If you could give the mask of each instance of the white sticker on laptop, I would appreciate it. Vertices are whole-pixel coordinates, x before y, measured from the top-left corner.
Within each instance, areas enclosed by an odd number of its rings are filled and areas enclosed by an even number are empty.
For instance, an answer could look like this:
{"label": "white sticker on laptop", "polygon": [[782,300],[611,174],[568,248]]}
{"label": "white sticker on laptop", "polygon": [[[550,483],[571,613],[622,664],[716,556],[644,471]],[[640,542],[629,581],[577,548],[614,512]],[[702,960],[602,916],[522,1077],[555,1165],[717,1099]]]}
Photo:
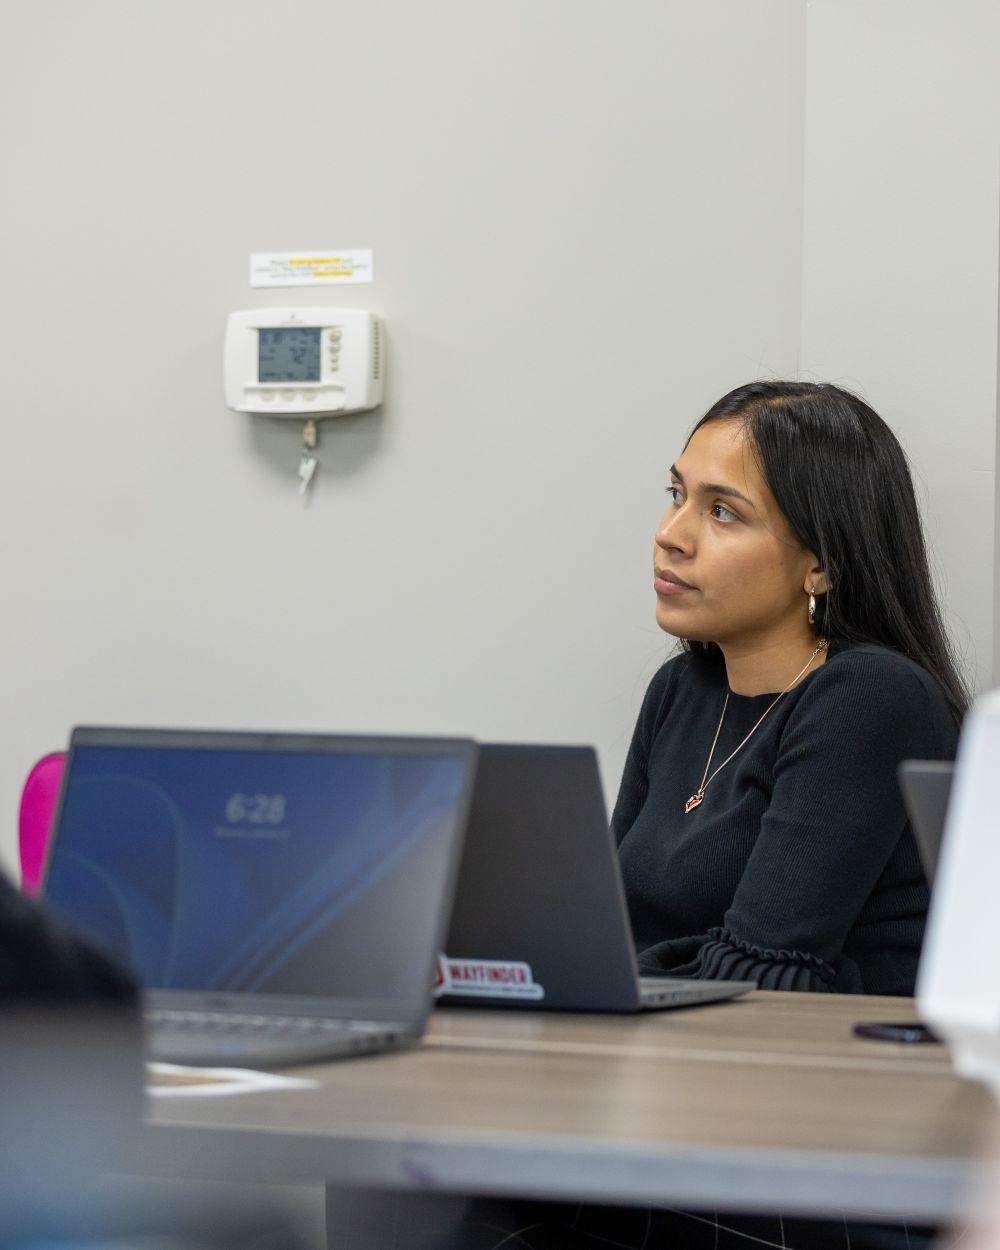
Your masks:
{"label": "white sticker on laptop", "polygon": [[544,997],[543,987],[534,981],[530,966],[525,962],[465,959],[439,955],[434,988],[435,997],[446,995],[483,997],[539,1001]]}

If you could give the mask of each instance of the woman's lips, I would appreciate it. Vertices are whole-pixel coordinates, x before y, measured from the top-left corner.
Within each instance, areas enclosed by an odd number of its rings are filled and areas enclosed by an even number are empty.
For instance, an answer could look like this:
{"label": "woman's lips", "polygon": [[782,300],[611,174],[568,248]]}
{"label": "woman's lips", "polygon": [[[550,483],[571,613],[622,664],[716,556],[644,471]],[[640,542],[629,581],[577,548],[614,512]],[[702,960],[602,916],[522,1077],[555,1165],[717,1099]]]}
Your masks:
{"label": "woman's lips", "polygon": [[678,580],[674,579],[672,575],[663,573],[659,571],[654,571],[654,591],[659,595],[676,595],[692,591],[694,588]]}

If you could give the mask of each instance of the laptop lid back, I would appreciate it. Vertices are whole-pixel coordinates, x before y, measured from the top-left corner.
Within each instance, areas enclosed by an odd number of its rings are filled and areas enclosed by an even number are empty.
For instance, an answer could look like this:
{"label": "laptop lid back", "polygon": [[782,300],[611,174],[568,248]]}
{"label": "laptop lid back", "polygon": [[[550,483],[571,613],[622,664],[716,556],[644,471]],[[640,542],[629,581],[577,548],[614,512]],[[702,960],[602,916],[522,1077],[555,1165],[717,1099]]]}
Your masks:
{"label": "laptop lid back", "polygon": [[899,765],[899,778],[905,804],[912,826],[923,866],[929,883],[933,884],[939,858],[954,773],[954,764],[949,761],[906,760]]}
{"label": "laptop lid back", "polygon": [[477,748],[471,741],[307,735],[79,728],[72,737],[42,891],[49,908],[134,973],[155,1006],[385,1020],[420,1029],[429,1011],[435,958],[443,934],[469,802]]}
{"label": "laptop lid back", "polygon": [[469,822],[437,992],[446,1001],[529,1007],[632,1011],[638,1008],[637,969],[621,880],[608,823],[595,752],[589,747],[481,744]]}

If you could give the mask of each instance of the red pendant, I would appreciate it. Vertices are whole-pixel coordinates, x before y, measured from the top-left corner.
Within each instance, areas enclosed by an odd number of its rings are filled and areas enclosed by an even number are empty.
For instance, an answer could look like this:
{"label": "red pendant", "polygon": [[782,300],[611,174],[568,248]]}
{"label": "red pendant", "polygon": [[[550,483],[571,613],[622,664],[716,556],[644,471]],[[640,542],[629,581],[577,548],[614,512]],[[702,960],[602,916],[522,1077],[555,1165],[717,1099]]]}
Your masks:
{"label": "red pendant", "polygon": [[685,805],[685,813],[686,815],[703,802],[704,792],[695,792],[687,801]]}

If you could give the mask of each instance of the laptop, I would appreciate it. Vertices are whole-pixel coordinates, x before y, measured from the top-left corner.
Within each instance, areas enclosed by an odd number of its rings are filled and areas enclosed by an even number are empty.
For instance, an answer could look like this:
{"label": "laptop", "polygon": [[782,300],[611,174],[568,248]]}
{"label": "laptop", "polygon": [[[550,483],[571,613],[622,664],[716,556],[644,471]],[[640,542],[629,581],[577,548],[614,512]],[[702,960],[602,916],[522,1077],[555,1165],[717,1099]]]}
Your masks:
{"label": "laptop", "polygon": [[955,766],[951,761],[905,760],[899,766],[899,779],[904,801],[928,882],[933,883],[939,858]]}
{"label": "laptop", "polygon": [[424,1031],[432,1001],[435,958],[443,937],[470,799],[477,747],[468,740],[79,728],[72,735],[43,884],[44,903],[69,926],[130,970],[144,989],[150,1057],[179,1063],[270,1066],[387,1049],[415,1041]]}
{"label": "laptop", "polygon": [[735,997],[755,988],[754,983],[639,976],[617,856],[607,819],[595,750],[589,747],[481,744],[472,803],[446,945],[439,964],[435,993],[442,1003],[603,1012],[628,1012],[684,1006]]}

